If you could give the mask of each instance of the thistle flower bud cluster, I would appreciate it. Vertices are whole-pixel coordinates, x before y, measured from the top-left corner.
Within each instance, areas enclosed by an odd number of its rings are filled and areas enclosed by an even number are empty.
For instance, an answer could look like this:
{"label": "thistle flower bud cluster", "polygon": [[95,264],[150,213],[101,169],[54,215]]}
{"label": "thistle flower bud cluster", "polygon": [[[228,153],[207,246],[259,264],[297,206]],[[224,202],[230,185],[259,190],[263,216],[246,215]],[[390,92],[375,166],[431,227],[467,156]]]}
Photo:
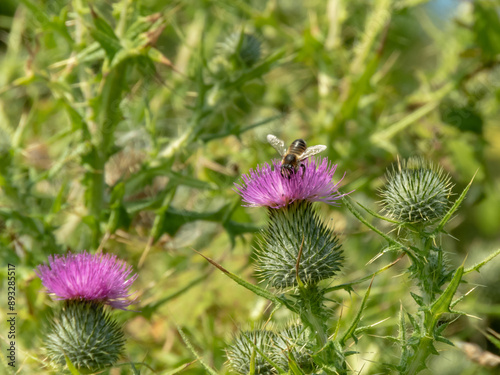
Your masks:
{"label": "thistle flower bud cluster", "polygon": [[277,374],[276,365],[285,371],[289,371],[291,360],[302,370],[308,373],[314,370],[315,366],[312,360],[312,351],[309,347],[308,335],[309,331],[300,324],[294,324],[280,331],[277,331],[271,328],[242,331],[235,337],[232,344],[227,351],[227,357],[232,370],[239,374],[249,374],[252,366],[255,374]]}
{"label": "thistle flower bud cluster", "polygon": [[278,346],[286,349],[278,359],[278,363],[287,371],[289,367],[289,361],[293,360],[300,369],[305,373],[309,373],[313,372],[316,366],[312,359],[313,352],[310,347],[311,343],[309,330],[300,324],[292,324],[280,332],[278,336]]}
{"label": "thistle flower bud cluster", "polygon": [[[276,373],[274,367],[265,357],[274,362],[278,360],[279,350],[275,343],[277,337],[274,331],[262,329],[247,331],[242,331],[234,338],[233,343],[228,349],[226,354],[231,367],[236,373],[243,374],[249,374],[251,365],[255,369],[253,373],[260,374],[271,374]],[[264,357],[261,353],[265,355]]]}
{"label": "thistle flower bud cluster", "polygon": [[219,56],[223,56],[228,60],[235,60],[235,64],[239,62],[244,64],[244,66],[249,67],[253,66],[259,59],[261,55],[261,43],[259,39],[252,34],[240,32],[234,32],[218,45],[218,50]]}
{"label": "thistle flower bud cluster", "polygon": [[442,219],[450,207],[450,202],[451,190],[453,186],[450,180],[450,176],[444,173],[440,167],[436,167],[430,163],[418,158],[412,158],[398,162],[397,167],[393,167],[392,171],[387,171],[387,184],[381,192],[383,209],[389,216],[403,224],[421,224],[428,225],[433,223],[438,220]]}
{"label": "thistle flower bud cluster", "polygon": [[259,39],[252,34],[236,32],[228,36],[221,42],[217,44],[214,57],[209,61],[209,69],[218,84],[215,86],[223,85],[223,82],[230,80],[232,73],[237,72],[243,69],[251,67],[257,63],[261,56],[261,43]]}
{"label": "thistle flower bud cluster", "polygon": [[131,294],[127,291],[137,277],[137,274],[131,276],[132,268],[115,256],[107,254],[90,254],[85,252],[78,254],[69,254],[65,256],[49,256],[49,265],[39,265],[35,271],[50,294],[57,300],[64,300],[63,306],[55,312],[46,332],[44,344],[49,358],[55,363],[62,365],[66,362],[67,357],[80,372],[87,373],[100,371],[115,364],[123,353],[125,341],[122,326],[117,323],[106,309],[106,305],[123,310],[136,300],[130,300]]}

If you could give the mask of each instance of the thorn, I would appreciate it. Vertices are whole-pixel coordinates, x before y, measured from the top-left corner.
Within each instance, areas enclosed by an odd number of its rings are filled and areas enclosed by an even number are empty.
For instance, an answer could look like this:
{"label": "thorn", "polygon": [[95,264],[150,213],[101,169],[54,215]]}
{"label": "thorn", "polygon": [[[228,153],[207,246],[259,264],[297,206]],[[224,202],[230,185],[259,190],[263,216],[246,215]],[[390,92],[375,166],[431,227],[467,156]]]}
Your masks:
{"label": "thorn", "polygon": [[230,274],[230,272],[220,265],[214,261],[210,258],[204,255],[200,252],[196,250],[193,248],[191,248],[192,250],[205,259],[210,263],[223,272],[227,274]]}

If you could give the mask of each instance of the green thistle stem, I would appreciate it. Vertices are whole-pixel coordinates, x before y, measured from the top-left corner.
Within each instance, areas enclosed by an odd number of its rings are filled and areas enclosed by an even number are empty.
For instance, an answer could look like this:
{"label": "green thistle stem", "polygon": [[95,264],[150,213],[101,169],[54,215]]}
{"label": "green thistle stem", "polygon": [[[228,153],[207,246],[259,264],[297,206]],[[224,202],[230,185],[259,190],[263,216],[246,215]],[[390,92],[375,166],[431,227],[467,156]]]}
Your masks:
{"label": "green thistle stem", "polygon": [[[324,322],[324,318],[321,317],[321,313],[317,314],[319,307],[321,310],[321,306],[317,306],[317,303],[311,299],[311,295],[315,295],[317,291],[310,292],[307,287],[300,287],[300,294],[302,301],[304,310],[301,315],[301,319],[304,325],[309,326],[312,330],[316,338],[317,343],[319,348],[321,348],[327,343],[328,337],[325,326]],[[314,285],[313,288],[316,289]]]}
{"label": "green thistle stem", "polygon": [[421,335],[418,339],[418,343],[414,347],[414,354],[405,362],[399,363],[402,369],[401,374],[408,375],[417,374],[425,368],[425,364],[429,356],[435,352],[433,344],[435,327],[438,320],[439,316],[432,313],[431,305],[435,300],[437,294],[441,294],[441,288],[446,278],[446,274],[442,248],[436,247],[433,248],[433,239],[423,228],[419,228],[412,238],[413,244],[418,247],[417,257],[413,264],[412,269],[413,277],[417,279],[421,291],[422,297],[421,307],[424,311],[421,317],[421,325],[420,329]]}
{"label": "green thistle stem", "polygon": [[324,290],[316,286],[307,286],[299,285],[299,292],[300,304],[302,309],[300,316],[303,325],[310,328],[316,340],[316,352],[321,362],[325,364],[334,364],[335,372],[332,371],[325,367],[324,370],[326,374],[339,375],[347,375],[347,366],[342,351],[342,347],[337,343],[329,342],[328,337],[328,331],[325,323],[328,317],[328,313],[323,305],[324,297]]}
{"label": "green thistle stem", "polygon": [[425,364],[428,358],[435,350],[433,346],[434,340],[433,333],[435,325],[437,321],[430,311],[425,311],[421,324],[421,332],[423,332],[422,336],[418,338],[418,344],[416,344],[413,355],[408,357],[405,356],[401,358],[400,367],[400,374],[405,375],[412,375],[417,374],[425,368]]}
{"label": "green thistle stem", "polygon": [[425,367],[425,363],[427,359],[431,352],[433,345],[433,341],[434,341],[432,337],[427,335],[421,337],[417,348],[414,356],[410,358],[409,363],[407,363],[407,370],[401,373],[407,375],[412,375],[417,374]]}
{"label": "green thistle stem", "polygon": [[93,220],[93,236],[92,241],[94,246],[98,245],[100,237],[100,229],[99,224],[104,202],[105,180],[105,166],[110,154],[110,149],[114,141],[114,130],[123,117],[119,108],[125,84],[124,78],[129,64],[126,60],[112,69],[108,74],[105,79],[99,99],[99,106],[96,112],[96,119],[99,126],[93,136],[92,142],[93,146],[87,160],[90,168],[86,175],[87,187],[87,200],[88,210]]}

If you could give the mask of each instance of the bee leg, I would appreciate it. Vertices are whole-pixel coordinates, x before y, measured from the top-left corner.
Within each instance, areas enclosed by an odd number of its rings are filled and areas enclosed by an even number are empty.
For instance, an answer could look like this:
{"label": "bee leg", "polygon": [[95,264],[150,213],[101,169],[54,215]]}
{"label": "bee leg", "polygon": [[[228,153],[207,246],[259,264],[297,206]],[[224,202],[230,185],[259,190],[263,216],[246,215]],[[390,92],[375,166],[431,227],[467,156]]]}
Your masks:
{"label": "bee leg", "polygon": [[289,169],[285,167],[282,166],[280,171],[282,176],[285,178],[286,178],[290,179],[291,177],[291,173]]}
{"label": "bee leg", "polygon": [[304,173],[305,175],[306,168],[305,164],[301,163],[300,166],[302,169],[302,178],[304,178]]}

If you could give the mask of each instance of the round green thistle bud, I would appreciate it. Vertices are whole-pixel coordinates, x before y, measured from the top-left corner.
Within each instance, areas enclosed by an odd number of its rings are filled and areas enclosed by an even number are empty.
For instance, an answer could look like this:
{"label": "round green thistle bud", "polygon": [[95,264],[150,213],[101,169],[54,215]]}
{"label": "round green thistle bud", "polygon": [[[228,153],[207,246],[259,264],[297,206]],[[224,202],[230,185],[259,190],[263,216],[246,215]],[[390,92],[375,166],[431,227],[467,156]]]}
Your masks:
{"label": "round green thistle bud", "polygon": [[267,375],[268,374],[277,374],[277,370],[255,349],[256,346],[263,354],[273,362],[277,363],[281,350],[276,346],[277,336],[273,331],[261,329],[255,329],[257,330],[245,331],[240,332],[235,338],[232,345],[227,349],[226,354],[231,367],[237,374],[248,374],[250,370],[251,361],[254,360],[255,374]]}
{"label": "round green thistle bud", "polygon": [[210,61],[208,67],[214,77],[221,79],[227,76],[227,72],[231,70],[231,66],[227,59],[223,56],[216,56],[211,60]]}
{"label": "round green thistle bud", "polygon": [[453,186],[448,175],[439,167],[435,167],[432,163],[427,162],[420,158],[409,158],[411,159],[399,161],[396,168],[394,165],[392,169],[387,171],[387,184],[381,191],[383,210],[392,218],[402,223],[430,224],[444,217],[450,206],[450,200],[451,190]]}
{"label": "round green thistle bud", "polygon": [[254,65],[259,60],[261,53],[261,43],[258,38],[251,34],[238,32],[234,32],[226,38],[223,42],[218,45],[218,51],[220,55],[225,57],[230,60],[235,58],[243,62],[245,66],[250,67]]}
{"label": "round green thistle bud", "polygon": [[308,373],[313,372],[316,366],[312,358],[313,352],[309,347],[311,341],[309,339],[309,330],[300,324],[293,324],[283,330],[278,335],[278,346],[284,349],[278,361],[279,365],[285,370],[289,370],[289,361],[293,359],[297,365],[303,372]]}
{"label": "round green thistle bud", "polygon": [[105,312],[103,305],[84,301],[68,301],[61,310],[57,312],[51,322],[44,342],[48,356],[54,362],[62,365],[66,364],[65,355],[81,373],[91,373],[99,371],[115,364],[123,352],[125,341],[122,327]]}
{"label": "round green thistle bud", "polygon": [[311,203],[307,201],[298,201],[279,209],[269,209],[269,224],[263,231],[259,246],[256,251],[257,261],[257,276],[268,283],[269,285],[278,289],[285,289],[298,286],[297,273],[297,261],[299,279],[304,285],[311,286],[334,276],[340,269],[343,258],[340,244],[333,231],[324,224],[317,214]]}

